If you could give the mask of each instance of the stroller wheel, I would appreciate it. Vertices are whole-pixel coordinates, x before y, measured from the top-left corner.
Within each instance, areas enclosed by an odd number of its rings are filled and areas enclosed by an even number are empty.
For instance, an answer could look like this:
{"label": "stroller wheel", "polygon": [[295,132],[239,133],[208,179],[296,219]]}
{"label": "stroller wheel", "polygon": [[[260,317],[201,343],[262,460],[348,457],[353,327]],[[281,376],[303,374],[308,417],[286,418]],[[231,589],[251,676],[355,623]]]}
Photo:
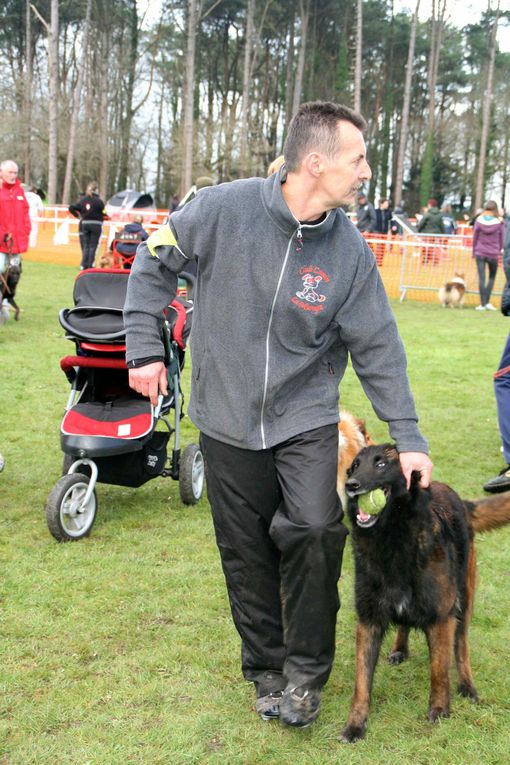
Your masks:
{"label": "stroller wheel", "polygon": [[89,534],[95,519],[97,510],[97,497],[94,489],[88,498],[86,498],[87,491],[89,484],[89,477],[79,473],[64,475],[57,483],[49,495],[45,510],[48,527],[52,535],[59,541],[75,541],[84,537]]}
{"label": "stroller wheel", "polygon": [[202,453],[199,447],[195,444],[189,444],[184,450],[181,456],[179,464],[179,483],[180,495],[183,503],[189,505],[196,504],[200,499],[202,494],[204,483],[204,462]]}

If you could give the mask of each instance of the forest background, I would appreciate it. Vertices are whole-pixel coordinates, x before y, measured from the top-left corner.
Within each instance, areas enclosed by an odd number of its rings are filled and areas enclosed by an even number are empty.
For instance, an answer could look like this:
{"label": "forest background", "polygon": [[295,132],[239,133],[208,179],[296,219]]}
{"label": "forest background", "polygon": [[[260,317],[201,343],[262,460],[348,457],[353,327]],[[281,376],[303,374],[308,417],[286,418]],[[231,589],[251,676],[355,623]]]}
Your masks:
{"label": "forest background", "polygon": [[359,109],[368,119],[367,145],[373,176],[369,191],[371,199],[390,195],[394,206],[403,202],[410,213],[416,212],[430,196],[453,203],[459,211],[478,208],[488,196],[506,206],[510,184],[510,53],[499,44],[510,22],[510,13],[495,0],[465,5],[465,26],[454,25],[450,11],[453,0],[420,0],[410,0],[411,9],[396,7],[392,0],[139,0],[4,0],[0,5],[0,110],[0,157],[17,160],[22,179],[45,190],[48,203],[68,203],[82,191],[89,180],[98,179],[102,198],[129,187],[153,193],[158,207],[167,207],[173,194],[181,196],[199,176],[209,176],[216,182],[265,173],[269,162],[281,152],[288,124],[300,102],[318,99],[336,100]]}

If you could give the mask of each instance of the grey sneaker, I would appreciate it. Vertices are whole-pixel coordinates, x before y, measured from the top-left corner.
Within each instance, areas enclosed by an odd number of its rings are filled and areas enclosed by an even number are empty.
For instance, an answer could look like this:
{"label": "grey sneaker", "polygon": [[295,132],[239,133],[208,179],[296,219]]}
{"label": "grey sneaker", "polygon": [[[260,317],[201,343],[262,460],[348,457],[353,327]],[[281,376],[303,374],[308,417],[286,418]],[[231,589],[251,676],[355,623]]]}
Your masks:
{"label": "grey sneaker", "polygon": [[492,493],[497,493],[506,491],[510,489],[510,465],[507,465],[497,476],[489,480],[483,487],[485,491]]}
{"label": "grey sneaker", "polygon": [[318,715],[320,710],[320,690],[303,686],[299,687],[288,687],[285,690],[280,705],[280,718],[283,723],[287,725],[301,728],[305,728],[309,726],[314,722]]}
{"label": "grey sneaker", "polygon": [[280,703],[283,695],[283,691],[275,691],[256,699],[256,710],[262,720],[267,721],[280,718]]}

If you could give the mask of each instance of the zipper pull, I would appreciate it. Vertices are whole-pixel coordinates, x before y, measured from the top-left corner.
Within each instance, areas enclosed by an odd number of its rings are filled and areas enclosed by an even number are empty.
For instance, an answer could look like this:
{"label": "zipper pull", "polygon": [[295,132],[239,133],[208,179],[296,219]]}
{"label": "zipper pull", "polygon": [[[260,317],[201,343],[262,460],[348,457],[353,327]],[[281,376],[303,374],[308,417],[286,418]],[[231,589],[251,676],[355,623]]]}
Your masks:
{"label": "zipper pull", "polygon": [[299,224],[296,235],[296,246],[295,251],[299,253],[302,249],[303,245],[303,239],[301,225]]}

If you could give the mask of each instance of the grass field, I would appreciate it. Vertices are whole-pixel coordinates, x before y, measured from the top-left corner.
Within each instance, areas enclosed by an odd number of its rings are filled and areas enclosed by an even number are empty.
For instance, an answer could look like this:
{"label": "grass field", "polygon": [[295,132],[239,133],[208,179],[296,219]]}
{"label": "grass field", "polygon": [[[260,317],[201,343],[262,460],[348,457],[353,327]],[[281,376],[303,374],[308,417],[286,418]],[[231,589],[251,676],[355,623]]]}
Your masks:
{"label": "grass field", "polygon": [[[376,676],[367,740],[349,747],[336,740],[348,713],[353,684],[354,634],[352,556],[348,545],[340,585],[342,602],[337,631],[337,655],[332,676],[324,691],[322,716],[310,730],[300,732],[261,722],[255,714],[252,689],[240,677],[239,640],[232,625],[206,499],[194,507],[181,506],[176,482],[158,478],[138,490],[98,485],[99,512],[91,537],[78,543],[58,544],[47,532],[44,503],[60,472],[59,425],[68,393],[68,383],[59,368],[59,358],[73,350],[58,324],[58,308],[70,305],[75,268],[26,261],[18,295],[23,311],[18,324],[11,320],[0,329],[1,450],[7,463],[0,477],[0,651],[0,765],[188,765],[295,765],[348,763],[354,765],[504,765],[510,763],[510,619],[510,527],[478,539],[479,585],[471,634],[473,671],[481,702],[478,706],[455,695],[451,718],[433,726],[427,722],[428,660],[423,635],[412,635],[410,661],[396,668],[381,660]],[[510,324],[498,313],[442,310],[437,304],[393,304],[409,357],[409,371],[424,433],[429,437],[436,478],[447,481],[465,497],[482,496],[482,484],[502,467],[492,381]],[[376,419],[351,370],[342,385],[342,405],[366,419],[369,430],[379,440],[387,439],[386,429]],[[188,420],[182,437],[185,443],[196,440],[197,434]]]}

